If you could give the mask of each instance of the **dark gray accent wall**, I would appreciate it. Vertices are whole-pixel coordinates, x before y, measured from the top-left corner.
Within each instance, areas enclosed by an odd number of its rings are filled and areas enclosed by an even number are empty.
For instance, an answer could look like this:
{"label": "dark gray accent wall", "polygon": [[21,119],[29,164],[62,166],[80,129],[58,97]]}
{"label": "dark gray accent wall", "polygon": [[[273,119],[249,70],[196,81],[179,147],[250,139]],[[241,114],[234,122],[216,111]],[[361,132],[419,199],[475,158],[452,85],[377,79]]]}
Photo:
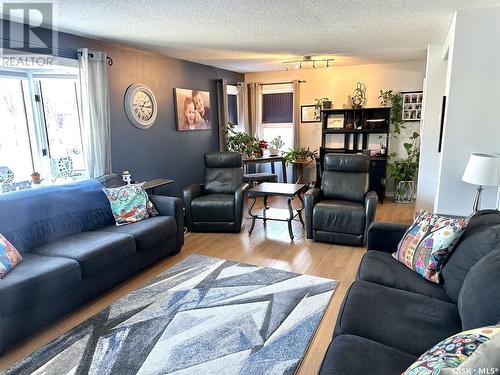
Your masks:
{"label": "dark gray accent wall", "polygon": [[[230,82],[244,81],[243,74],[185,61],[138,49],[64,33],[59,33],[59,55],[66,57],[76,57],[70,51],[85,47],[106,52],[113,60],[113,65],[108,67],[112,136],[112,158],[113,172],[118,173],[127,168],[135,180],[142,180],[157,178],[174,178],[175,183],[156,191],[162,194],[180,196],[184,186],[194,183],[201,183],[203,178],[203,154],[208,151],[218,150],[218,128],[217,124],[216,79],[225,78]],[[181,132],[176,131],[174,107],[174,88],[198,89],[210,92],[211,103],[212,130]],[[159,109],[155,124],[150,129],[141,130],[133,126],[127,118],[124,109],[124,94],[128,86],[136,82],[144,83],[152,89],[157,99]]]}

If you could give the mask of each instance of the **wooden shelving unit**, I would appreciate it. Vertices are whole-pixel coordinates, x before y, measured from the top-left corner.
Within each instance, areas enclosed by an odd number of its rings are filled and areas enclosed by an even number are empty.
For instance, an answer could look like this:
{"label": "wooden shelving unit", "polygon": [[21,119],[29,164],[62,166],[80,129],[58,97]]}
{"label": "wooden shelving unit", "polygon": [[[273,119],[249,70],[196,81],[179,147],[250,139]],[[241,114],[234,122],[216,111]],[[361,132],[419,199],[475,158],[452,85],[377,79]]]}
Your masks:
{"label": "wooden shelving unit", "polygon": [[[320,151],[319,169],[320,171],[318,181],[320,183],[321,174],[323,163],[324,155],[328,153],[346,153],[350,154],[363,153],[369,154],[370,138],[371,134],[386,135],[377,142],[380,143],[385,142],[386,153],[389,147],[389,131],[391,107],[375,107],[373,108],[335,109],[327,109],[321,111],[322,126],[322,139]],[[385,186],[383,182],[386,176],[387,155],[370,156],[370,190],[376,191],[379,197],[379,200],[383,203],[385,192]],[[342,147],[329,147],[329,137],[333,135],[339,135],[343,136]],[[329,116],[334,116],[336,120],[336,128],[329,127]],[[342,128],[338,127],[342,124]]]}

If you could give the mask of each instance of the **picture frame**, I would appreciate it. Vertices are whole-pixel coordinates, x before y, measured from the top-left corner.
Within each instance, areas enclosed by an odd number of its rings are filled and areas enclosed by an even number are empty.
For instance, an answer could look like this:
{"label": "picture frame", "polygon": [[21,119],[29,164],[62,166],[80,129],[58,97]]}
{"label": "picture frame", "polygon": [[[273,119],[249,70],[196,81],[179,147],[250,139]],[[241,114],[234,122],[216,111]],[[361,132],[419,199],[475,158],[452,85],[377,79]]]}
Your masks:
{"label": "picture frame", "polygon": [[320,122],[320,116],[318,107],[315,105],[301,105],[301,123],[316,123]]}
{"label": "picture frame", "polygon": [[408,91],[406,92],[401,92],[402,98],[402,121],[420,121],[421,119],[423,100],[423,91]]}
{"label": "picture frame", "polygon": [[330,114],[328,117],[327,122],[327,126],[325,126],[329,129],[343,129],[344,127],[345,120],[344,115],[343,113],[339,114]]}
{"label": "picture frame", "polygon": [[210,92],[206,91],[192,89],[174,88],[174,99],[175,107],[176,127],[177,131],[185,131],[210,130],[212,125],[210,103]]}

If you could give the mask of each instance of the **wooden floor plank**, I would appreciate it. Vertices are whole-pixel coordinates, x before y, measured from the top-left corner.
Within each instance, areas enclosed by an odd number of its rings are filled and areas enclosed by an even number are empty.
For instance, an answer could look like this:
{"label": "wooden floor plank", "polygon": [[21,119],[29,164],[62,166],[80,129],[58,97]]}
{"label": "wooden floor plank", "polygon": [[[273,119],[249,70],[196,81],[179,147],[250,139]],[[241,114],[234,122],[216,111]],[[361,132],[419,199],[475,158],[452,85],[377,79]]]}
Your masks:
{"label": "wooden floor plank", "polygon": [[[293,226],[296,237],[294,241],[290,242],[286,223],[278,222],[268,222],[266,226],[258,221],[251,236],[248,235],[249,222],[245,221],[242,231],[238,234],[204,233],[191,233],[186,236],[184,246],[180,254],[165,259],[88,303],[37,335],[27,340],[5,354],[0,360],[0,371],[27,356],[34,351],[90,317],[114,301],[130,292],[181,260],[194,253],[241,262],[323,277],[337,280],[339,284],[297,374],[303,375],[316,374],[326,349],[331,339],[333,329],[342,300],[349,286],[354,280],[359,263],[365,251],[365,248],[334,245],[310,241],[305,238],[305,232],[300,222],[294,222]],[[398,205],[387,200],[383,205],[378,205],[376,221],[392,222],[408,224],[412,222],[414,214],[414,205]],[[276,207],[286,207],[286,200],[280,198],[270,199],[270,204]]]}

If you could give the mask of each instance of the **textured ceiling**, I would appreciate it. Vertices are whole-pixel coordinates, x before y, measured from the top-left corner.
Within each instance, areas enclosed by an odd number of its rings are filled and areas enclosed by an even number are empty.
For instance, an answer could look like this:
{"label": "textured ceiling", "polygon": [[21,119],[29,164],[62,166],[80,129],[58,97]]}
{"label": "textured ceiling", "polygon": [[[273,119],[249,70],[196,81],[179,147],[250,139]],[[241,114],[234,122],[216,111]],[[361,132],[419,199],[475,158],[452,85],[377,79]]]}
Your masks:
{"label": "textured ceiling", "polygon": [[278,62],[304,55],[333,54],[336,59],[336,65],[347,65],[421,59],[425,58],[425,50],[428,43],[443,42],[454,10],[499,5],[500,0],[311,0],[304,1],[294,0],[134,0],[59,0],[57,4],[55,22],[58,29],[76,34],[125,44],[162,53],[171,56],[241,72],[279,70],[283,66]]}

